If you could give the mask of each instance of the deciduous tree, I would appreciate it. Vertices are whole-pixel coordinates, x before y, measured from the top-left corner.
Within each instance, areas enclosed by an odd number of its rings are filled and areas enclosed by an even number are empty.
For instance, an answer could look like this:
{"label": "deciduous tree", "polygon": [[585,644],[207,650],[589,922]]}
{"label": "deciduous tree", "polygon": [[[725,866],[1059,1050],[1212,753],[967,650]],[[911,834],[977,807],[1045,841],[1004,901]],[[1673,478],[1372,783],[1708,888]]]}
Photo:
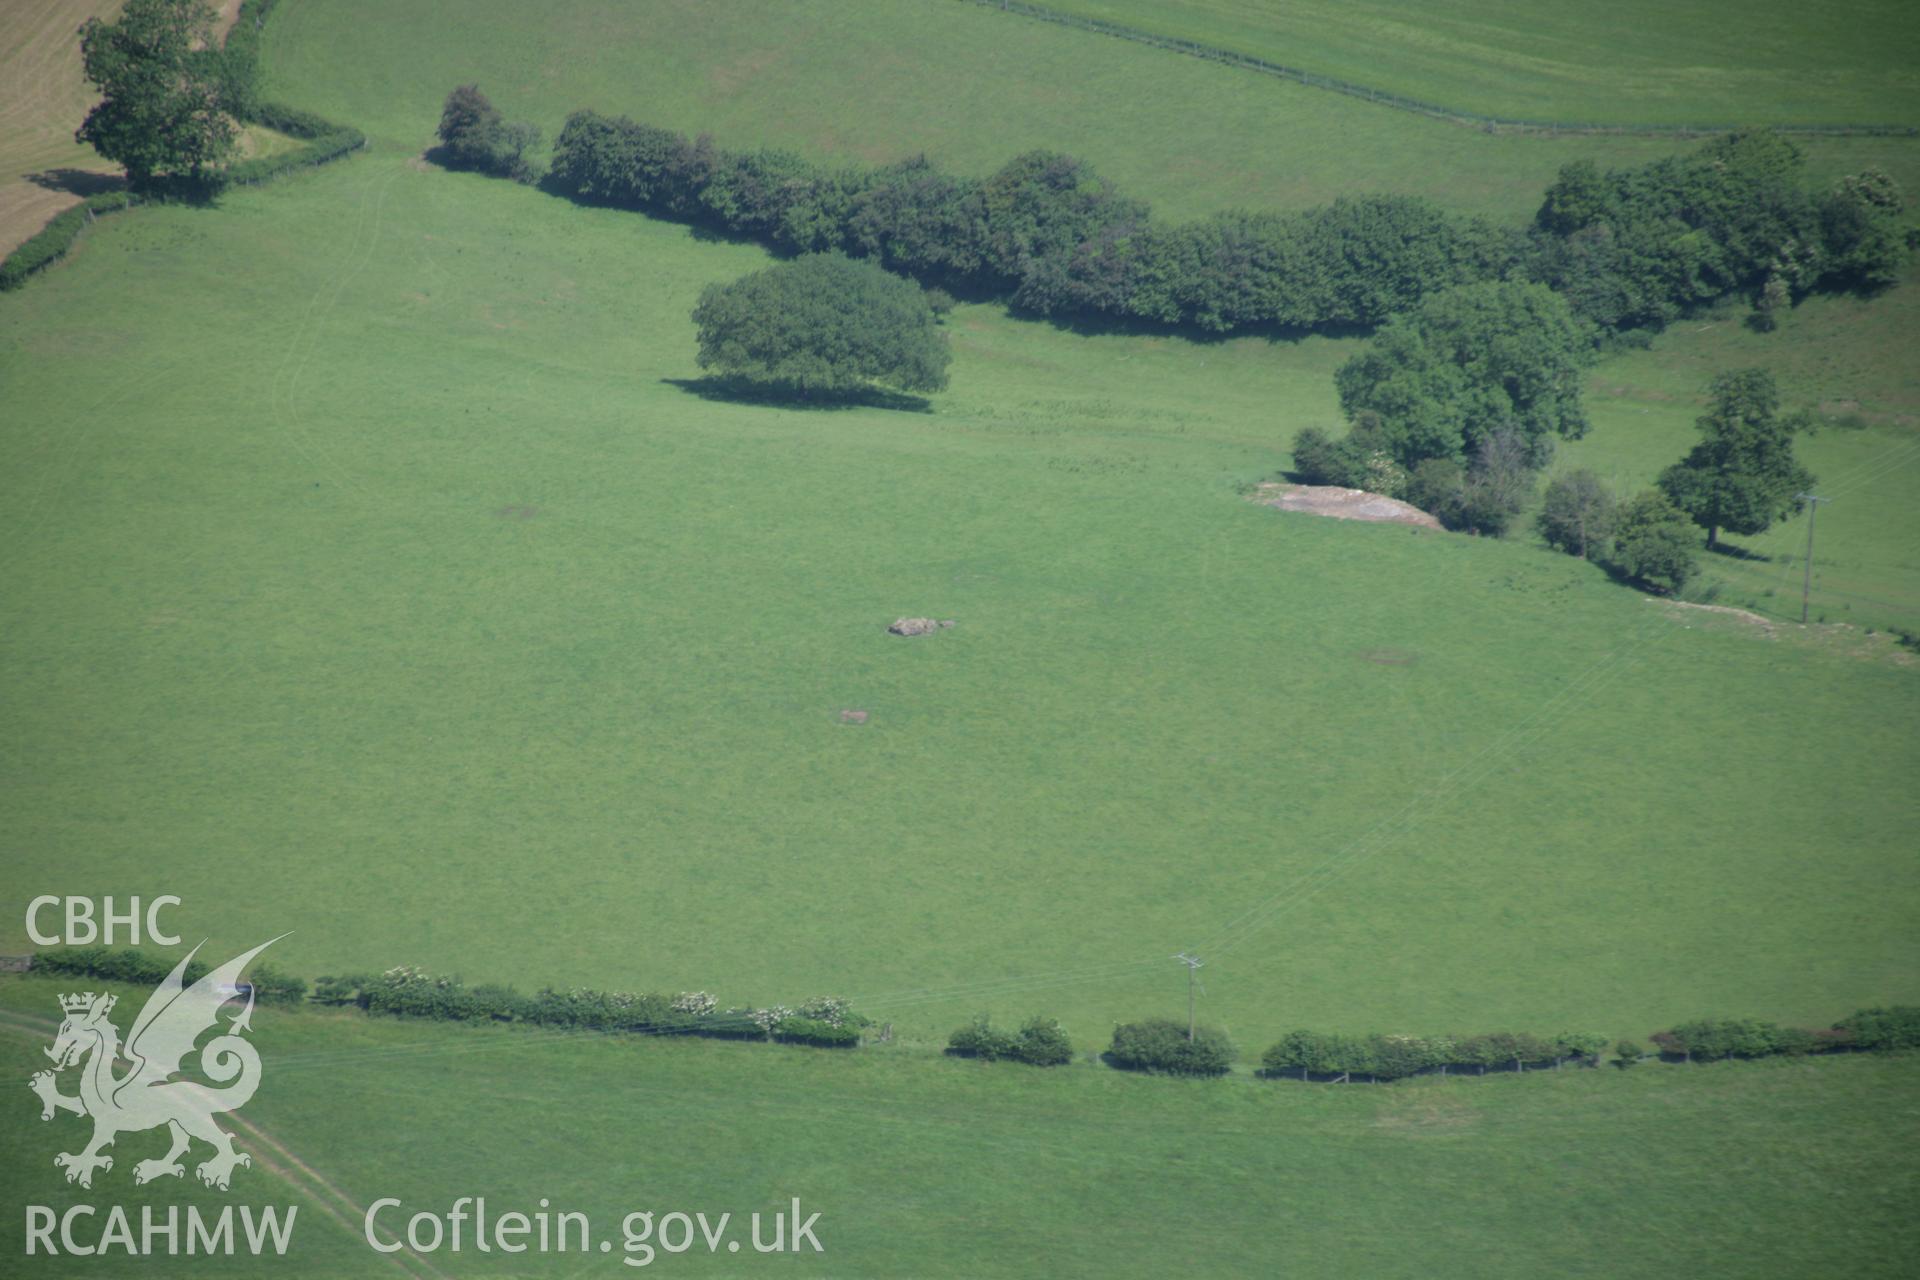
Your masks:
{"label": "deciduous tree", "polygon": [[1537,525],[1546,541],[1558,549],[1585,559],[1604,546],[1611,535],[1616,504],[1610,491],[1593,471],[1582,468],[1555,477],[1547,486]]}
{"label": "deciduous tree", "polygon": [[1682,461],[1666,469],[1659,478],[1659,488],[1706,533],[1706,546],[1715,547],[1721,530],[1744,535],[1758,534],[1797,508],[1796,494],[1810,489],[1815,477],[1793,457],[1793,436],[1806,420],[1806,414],[1780,415],[1778,392],[1770,372],[1755,368],[1720,375],[1712,382],[1710,410],[1695,422],[1703,438]]}
{"label": "deciduous tree", "polygon": [[1606,557],[1606,566],[1626,579],[1676,592],[1691,578],[1696,568],[1694,539],[1685,514],[1657,490],[1647,490],[1623,505],[1618,512],[1611,546]]}
{"label": "deciduous tree", "polygon": [[123,166],[132,188],[148,188],[165,175],[202,184],[232,151],[236,130],[229,114],[234,87],[212,35],[214,11],[199,0],[129,0],[117,22],[91,18],[80,30],[83,68],[87,78],[103,95],[76,132],[76,141],[92,145],[102,156]]}
{"label": "deciduous tree", "polygon": [[1369,412],[1381,444],[1408,469],[1429,458],[1469,459],[1494,433],[1509,432],[1521,439],[1537,461],[1543,460],[1553,437],[1579,438],[1588,427],[1581,401],[1580,373],[1591,358],[1591,342],[1562,299],[1541,284],[1496,281],[1465,285],[1428,296],[1414,310],[1381,326],[1370,349],[1346,362],[1335,375],[1342,406],[1351,421]]}
{"label": "deciduous tree", "polygon": [[947,385],[948,343],[920,286],[868,262],[852,260],[838,254],[814,254],[754,272],[730,284],[708,286],[692,314],[699,335],[698,365],[730,377],[802,394],[846,394],[874,384],[911,392],[939,391]]}

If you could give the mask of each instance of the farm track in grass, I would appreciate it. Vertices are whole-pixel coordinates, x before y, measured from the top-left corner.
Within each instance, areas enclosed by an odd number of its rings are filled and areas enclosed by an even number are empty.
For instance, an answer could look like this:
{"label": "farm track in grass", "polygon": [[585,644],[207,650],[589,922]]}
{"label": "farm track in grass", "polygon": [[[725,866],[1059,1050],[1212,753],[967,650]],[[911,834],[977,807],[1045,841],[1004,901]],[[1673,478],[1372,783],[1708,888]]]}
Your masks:
{"label": "farm track in grass", "polygon": [[[303,1198],[309,1212],[317,1212],[352,1239],[363,1239],[366,1209],[273,1136],[236,1112],[221,1114],[221,1122],[240,1139],[240,1149],[250,1155],[251,1168],[280,1181]],[[58,1022],[8,1009],[0,1011],[0,1032],[20,1039],[50,1042],[60,1028]],[[444,1274],[414,1253],[384,1254],[384,1266],[414,1280],[445,1280]],[[133,1161],[133,1144],[162,1136],[152,1132],[122,1134],[128,1141],[115,1161],[124,1178]],[[9,1145],[22,1152],[35,1144],[28,1140],[30,1120]],[[75,1189],[76,1195],[107,1191],[112,1169],[99,1174],[100,1185],[89,1189]],[[49,1138],[60,1132],[59,1127],[42,1120],[41,1134]],[[136,989],[124,993],[130,1004],[144,998],[147,992]],[[156,1189],[189,1185],[188,1178],[177,1184],[159,1183]],[[55,989],[51,984],[41,989],[49,996]],[[384,1243],[393,1243],[384,1232],[380,1234]],[[71,1134],[60,1133],[61,1140],[70,1139]],[[67,1120],[61,1113],[54,1120]],[[242,1170],[241,1177],[253,1176]]]}

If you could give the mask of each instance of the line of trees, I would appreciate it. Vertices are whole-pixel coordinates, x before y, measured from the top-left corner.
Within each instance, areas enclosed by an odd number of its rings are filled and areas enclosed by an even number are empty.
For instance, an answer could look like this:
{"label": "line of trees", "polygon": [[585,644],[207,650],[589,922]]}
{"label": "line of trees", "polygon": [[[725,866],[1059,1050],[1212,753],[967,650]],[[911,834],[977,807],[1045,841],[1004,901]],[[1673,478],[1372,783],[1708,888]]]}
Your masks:
{"label": "line of trees", "polygon": [[547,183],[572,198],[721,226],[793,254],[837,249],[965,295],[1004,297],[1019,309],[1041,315],[1101,315],[1218,332],[1257,327],[1326,331],[1372,327],[1437,287],[1496,274],[1509,264],[1517,242],[1487,222],[1454,218],[1425,200],[1397,195],[1348,199],[1303,213],[1232,213],[1177,227],[1153,223],[1146,203],[1125,197],[1081,159],[1048,150],[1024,153],[984,179],[948,174],[923,156],[876,168],[819,165],[782,150],[733,151],[659,127],[591,111],[577,111],[557,136]]}
{"label": "line of trees", "polygon": [[1799,149],[1777,134],[1750,130],[1711,141],[1692,155],[1610,172],[1579,162],[1560,171],[1531,227],[1516,229],[1452,215],[1423,199],[1399,196],[1349,198],[1302,212],[1231,212],[1179,225],[1155,222],[1146,203],[1126,197],[1081,159],[1051,151],[1026,152],[984,179],[953,175],[922,156],[879,167],[819,164],[782,149],[736,151],[656,126],[584,109],[570,116],[554,145],[548,184],[569,197],[711,224],[793,253],[839,250],[959,292],[1008,298],[1019,309],[1042,315],[1106,317],[1215,332],[1255,329],[1338,331],[1373,328],[1437,291],[1476,281],[1515,279],[1542,282],[1566,297],[1576,318],[1608,330],[1658,325],[1734,291],[1790,301],[1814,289],[1879,288],[1894,281],[1905,252],[1901,192],[1887,175],[1870,169],[1816,194],[1803,186]]}
{"label": "line of trees", "polygon": [[1605,172],[1585,160],[1565,165],[1546,193],[1529,238],[1528,273],[1566,295],[1578,315],[1609,330],[1660,326],[1731,293],[1750,293],[1762,315],[1816,290],[1877,290],[1895,283],[1907,249],[1908,231],[1899,224],[1905,200],[1893,178],[1875,169],[1842,178],[1824,191],[1810,191],[1802,182],[1803,157],[1793,142],[1765,130],[1747,130],[1711,141],[1692,154]]}
{"label": "line of trees", "polygon": [[[1294,443],[1295,471],[1302,479],[1404,496],[1454,528],[1499,535],[1530,500],[1556,440],[1585,433],[1579,374],[1608,335],[1658,326],[1730,294],[1751,294],[1758,328],[1806,292],[1880,289],[1893,282],[1916,233],[1901,226],[1905,197],[1887,174],[1869,169],[1814,192],[1804,183],[1802,153],[1782,135],[1751,129],[1712,140],[1691,154],[1615,171],[1580,161],[1562,168],[1528,228],[1503,228],[1403,196],[1364,197],[1296,213],[1231,212],[1183,224],[1160,223],[1075,156],[1029,151],[982,180],[949,174],[922,156],[888,166],[822,165],[783,150],[734,151],[667,129],[584,109],[572,114],[556,140],[546,186],[574,198],[718,226],[794,254],[836,253],[869,260],[946,292],[1001,298],[1034,315],[1105,318],[1219,333],[1250,329],[1377,333],[1376,341],[1337,372],[1346,435],[1308,427]],[[1635,535],[1617,565],[1626,577],[1678,586],[1687,565],[1668,554],[1669,506],[1637,498],[1616,514]],[[1714,483],[1683,487],[1679,471],[1660,485],[1667,502],[1694,518],[1709,504],[1751,524],[1751,512]]]}

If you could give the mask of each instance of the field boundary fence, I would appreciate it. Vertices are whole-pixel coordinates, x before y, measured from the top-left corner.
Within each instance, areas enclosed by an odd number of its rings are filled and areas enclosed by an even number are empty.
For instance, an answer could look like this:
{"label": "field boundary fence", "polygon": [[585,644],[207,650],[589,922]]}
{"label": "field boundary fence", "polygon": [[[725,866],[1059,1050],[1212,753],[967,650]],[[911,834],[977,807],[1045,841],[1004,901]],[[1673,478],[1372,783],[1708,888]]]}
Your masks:
{"label": "field boundary fence", "polygon": [[[986,8],[1144,44],[1372,102],[1376,104],[1491,133],[1696,138],[1724,134],[1745,126],[1738,124],[1640,124],[1542,121],[1485,115],[1436,104],[1215,46],[1168,36],[1114,22],[1074,14],[1024,0],[964,0]],[[1777,133],[1813,137],[1920,137],[1920,126],[1887,124],[1835,124],[1787,123],[1764,126]]]}

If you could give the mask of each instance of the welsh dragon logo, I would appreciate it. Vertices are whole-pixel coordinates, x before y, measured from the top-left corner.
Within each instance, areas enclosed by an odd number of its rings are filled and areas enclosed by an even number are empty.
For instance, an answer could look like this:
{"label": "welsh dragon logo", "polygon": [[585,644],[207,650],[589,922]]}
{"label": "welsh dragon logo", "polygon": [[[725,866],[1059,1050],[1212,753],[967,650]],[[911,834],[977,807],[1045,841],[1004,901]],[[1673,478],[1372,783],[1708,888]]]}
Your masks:
{"label": "welsh dragon logo", "polygon": [[[185,1174],[180,1159],[195,1138],[211,1145],[215,1153],[195,1169],[204,1184],[226,1191],[235,1166],[251,1165],[251,1157],[234,1149],[232,1136],[214,1123],[215,1114],[235,1111],[252,1097],[262,1075],[258,1053],[242,1036],[249,1030],[254,997],[248,985],[245,1008],[201,1048],[197,1061],[200,1073],[222,1089],[181,1077],[182,1064],[225,1003],[236,998],[239,974],[276,937],[209,972],[189,987],[182,980],[196,946],[156,988],[135,1020],[124,1046],[109,1016],[118,997],[90,992],[59,997],[64,1017],[53,1046],[44,1051],[56,1066],[32,1075],[28,1085],[41,1098],[43,1122],[62,1110],[93,1119],[93,1136],[81,1152],[56,1154],[54,1161],[69,1181],[90,1188],[95,1170],[112,1170],[113,1158],[101,1153],[121,1133],[166,1126],[172,1145],[162,1158],[141,1160],[133,1167],[136,1184]],[[80,1067],[78,1095],[58,1093],[55,1073]]]}

